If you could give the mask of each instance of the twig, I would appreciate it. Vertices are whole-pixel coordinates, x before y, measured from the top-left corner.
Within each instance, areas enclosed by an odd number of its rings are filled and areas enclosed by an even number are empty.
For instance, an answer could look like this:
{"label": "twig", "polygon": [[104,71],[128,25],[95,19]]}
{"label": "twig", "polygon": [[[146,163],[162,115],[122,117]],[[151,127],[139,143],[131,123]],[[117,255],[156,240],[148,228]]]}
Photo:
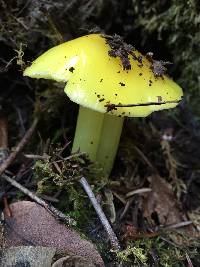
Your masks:
{"label": "twig", "polygon": [[107,233],[111,243],[112,247],[116,250],[120,250],[120,245],[116,235],[115,234],[110,224],[103,211],[101,207],[97,201],[93,192],[90,186],[87,181],[83,176],[80,180],[80,182],[87,194],[93,206],[96,211],[99,218],[103,226]]}
{"label": "twig", "polygon": [[181,247],[177,244],[176,244],[173,242],[167,239],[162,236],[160,236],[161,239],[167,243],[175,247]]}
{"label": "twig", "polygon": [[126,197],[130,197],[136,194],[139,194],[151,192],[153,190],[150,188],[141,188],[139,189],[138,189],[131,191],[126,194]]}
{"label": "twig", "polygon": [[41,198],[47,201],[53,203],[51,202],[58,203],[59,203],[59,200],[57,198],[43,194],[39,196],[41,197]]}
{"label": "twig", "polygon": [[0,148],[7,149],[8,147],[8,140],[7,125],[7,120],[6,122],[5,118],[0,118],[0,138],[1,136],[0,141]]}
{"label": "twig", "polygon": [[46,160],[50,157],[47,155],[40,155],[28,154],[24,154],[25,157],[29,159],[38,160]]}
{"label": "twig", "polygon": [[186,253],[186,258],[188,263],[188,267],[194,267],[192,262],[187,252]]}
{"label": "twig", "polygon": [[47,203],[43,200],[40,198],[34,193],[29,190],[13,179],[8,176],[4,174],[2,174],[1,177],[8,182],[13,186],[17,188],[26,195],[28,196],[36,202],[42,206],[50,212],[56,217],[60,219],[62,221],[69,225],[76,225],[76,222],[71,218],[67,216],[61,212],[51,205]]}
{"label": "twig", "polygon": [[113,195],[122,203],[125,205],[126,203],[126,201],[124,197],[116,192],[112,190]]}
{"label": "twig", "polygon": [[15,159],[19,152],[21,152],[21,151],[28,142],[30,139],[37,125],[38,121],[37,117],[33,122],[31,126],[24,136],[15,149],[4,162],[0,165],[0,175],[2,175],[2,174],[9,166]]}
{"label": "twig", "polygon": [[7,63],[5,67],[0,68],[0,74],[2,72],[6,72],[11,65],[12,63],[17,57],[16,56],[14,57],[8,62]]}
{"label": "twig", "polygon": [[172,224],[163,226],[163,229],[166,230],[175,229],[187,226],[191,224],[193,224],[193,222],[191,221],[183,221],[183,222]]}
{"label": "twig", "polygon": [[125,207],[123,211],[120,216],[120,220],[122,220],[126,214],[129,208],[132,204],[134,200],[134,197],[131,198],[126,202]]}
{"label": "twig", "polygon": [[[14,152],[12,152],[8,158],[3,161],[3,162],[0,166],[0,177],[2,178],[8,182],[13,186],[17,188],[36,202],[42,206],[50,212],[56,217],[63,221],[64,222],[69,225],[74,225],[76,224],[74,220],[64,214],[51,205],[47,203],[25,187],[13,179],[3,173],[15,159],[18,154],[24,147],[30,139],[37,125],[38,120],[36,119],[35,119],[32,125],[27,132],[23,138],[19,143],[16,148]],[[6,137],[4,136],[0,136],[0,139]]]}
{"label": "twig", "polygon": [[157,173],[157,171],[155,167],[154,167],[150,161],[140,149],[135,145],[134,144],[134,148],[139,155],[144,161],[151,169],[153,172]]}
{"label": "twig", "polygon": [[12,15],[11,15],[14,20],[16,20],[27,32],[29,30],[27,26],[26,27],[25,22],[24,24],[22,20],[19,20],[21,19],[16,17]]}

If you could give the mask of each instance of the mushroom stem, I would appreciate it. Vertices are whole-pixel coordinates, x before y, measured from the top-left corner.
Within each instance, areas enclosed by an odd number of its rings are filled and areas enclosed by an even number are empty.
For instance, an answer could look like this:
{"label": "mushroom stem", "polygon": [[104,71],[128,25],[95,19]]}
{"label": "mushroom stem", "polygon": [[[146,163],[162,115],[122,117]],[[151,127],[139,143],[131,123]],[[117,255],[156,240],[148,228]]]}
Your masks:
{"label": "mushroom stem", "polygon": [[92,161],[97,161],[103,169],[103,173],[105,176],[109,176],[113,166],[114,161],[117,151],[122,129],[124,117],[118,117],[94,111],[90,109],[86,108],[80,106],[76,129],[73,146],[72,148],[72,152],[76,152],[79,150],[82,152],[86,152]]}
{"label": "mushroom stem", "polygon": [[101,133],[101,137],[97,153],[97,157],[96,159],[103,167],[103,172],[104,174],[109,176],[110,173],[112,169],[117,152],[121,134],[124,120],[124,117],[117,117],[112,115],[106,114],[105,114]]}
{"label": "mushroom stem", "polygon": [[104,115],[103,113],[97,112],[87,108],[80,106],[79,111],[77,122],[75,135],[72,150],[72,152],[76,152],[79,150],[82,152],[86,152],[92,161],[96,161],[96,154],[98,149],[99,143],[101,136],[101,132],[103,123]]}

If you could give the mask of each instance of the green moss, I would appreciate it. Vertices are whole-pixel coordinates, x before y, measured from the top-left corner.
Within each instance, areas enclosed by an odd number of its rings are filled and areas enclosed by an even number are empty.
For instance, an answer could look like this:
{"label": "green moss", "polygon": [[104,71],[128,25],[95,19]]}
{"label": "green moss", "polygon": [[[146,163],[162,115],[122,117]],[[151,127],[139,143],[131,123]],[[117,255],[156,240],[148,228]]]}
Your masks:
{"label": "green moss", "polygon": [[[200,97],[200,90],[199,71],[200,59],[199,55],[200,47],[200,34],[199,30],[200,24],[200,6],[198,0],[189,0],[153,1],[146,0],[142,1],[138,0],[133,0],[134,17],[138,16],[133,25],[135,29],[139,29],[143,44],[148,47],[152,39],[157,39],[163,47],[162,54],[170,57],[174,64],[171,72],[176,79],[185,90],[185,99],[196,107],[197,107],[198,101]],[[156,55],[156,48],[155,53]]]}
{"label": "green moss", "polygon": [[86,194],[84,193],[82,188],[78,182],[81,177],[87,169],[88,163],[87,157],[83,154],[74,155],[65,158],[61,156],[62,148],[54,148],[51,145],[50,152],[52,151],[52,155],[43,160],[36,160],[34,167],[34,179],[37,184],[37,194],[46,194],[52,196],[54,196],[56,192],[60,191],[59,198],[59,202],[57,206],[59,209],[71,216],[78,221],[78,225],[84,225],[89,219],[94,211],[92,207],[88,209],[91,205]]}
{"label": "green moss", "polygon": [[[148,266],[147,263],[147,259],[148,261],[147,253],[143,250],[145,249],[138,246],[131,246],[129,245],[126,249],[117,253],[117,256],[121,264],[126,262],[129,263],[133,264],[137,264],[133,266],[140,266],[141,263],[143,267]],[[133,258],[135,259],[130,259]]]}
{"label": "green moss", "polygon": [[117,257],[122,266],[135,266],[133,267],[158,266],[154,264],[157,264],[161,267],[185,267],[186,261],[186,251],[190,256],[191,260],[195,259],[198,254],[197,249],[193,247],[187,248],[189,247],[177,246],[172,243],[164,241],[161,237],[156,237],[154,238],[147,238],[139,240],[129,244],[126,249],[117,253]]}

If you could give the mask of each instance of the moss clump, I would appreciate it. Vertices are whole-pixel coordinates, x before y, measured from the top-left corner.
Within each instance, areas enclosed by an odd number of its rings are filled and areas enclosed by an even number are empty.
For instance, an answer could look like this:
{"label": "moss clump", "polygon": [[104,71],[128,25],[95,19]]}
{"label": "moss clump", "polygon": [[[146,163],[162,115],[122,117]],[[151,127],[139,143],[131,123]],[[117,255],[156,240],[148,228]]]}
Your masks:
{"label": "moss clump", "polygon": [[198,254],[197,248],[191,247],[175,246],[177,245],[164,239],[166,238],[159,236],[161,237],[149,238],[141,239],[129,244],[126,249],[117,253],[117,257],[121,265],[119,266],[123,266],[130,267],[128,266],[141,267],[157,266],[164,267],[185,267],[186,261],[186,253],[190,254],[190,258],[193,262]]}
{"label": "moss clump", "polygon": [[40,193],[46,190],[46,188],[51,189],[50,186],[54,187],[56,186],[62,188],[64,188],[72,184],[80,179],[84,173],[84,169],[87,168],[87,158],[84,153],[77,155],[75,154],[71,156],[64,158],[61,155],[59,160],[59,150],[57,150],[52,157],[48,156],[43,160],[37,160],[34,166],[34,171],[35,179],[38,180],[38,192]]}
{"label": "moss clump", "polygon": [[148,266],[147,263],[148,258],[147,253],[143,250],[145,249],[138,246],[133,246],[129,245],[126,249],[117,253],[117,257],[118,257],[120,264],[129,263],[133,266],[132,264],[134,263],[134,266],[142,266],[146,267]]}
{"label": "moss clump", "polygon": [[62,148],[51,148],[52,152],[51,156],[44,155],[44,160],[36,160],[34,167],[34,179],[37,184],[37,194],[41,195],[44,194],[48,195],[52,197],[57,195],[59,191],[59,202],[57,206],[61,210],[71,216],[78,221],[78,225],[84,226],[85,223],[88,222],[91,215],[94,212],[92,208],[88,209],[89,201],[78,182],[82,176],[86,173],[89,162],[85,154],[84,153],[76,154],[65,157],[62,154]]}

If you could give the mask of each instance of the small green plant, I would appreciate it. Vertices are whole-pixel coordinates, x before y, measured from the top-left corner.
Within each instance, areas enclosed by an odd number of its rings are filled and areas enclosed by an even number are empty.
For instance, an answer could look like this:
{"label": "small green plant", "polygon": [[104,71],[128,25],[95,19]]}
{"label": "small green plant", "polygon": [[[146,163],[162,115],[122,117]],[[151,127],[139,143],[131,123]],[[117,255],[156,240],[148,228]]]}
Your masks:
{"label": "small green plant", "polygon": [[143,266],[145,267],[149,265],[147,265],[147,261],[148,259],[147,254],[144,249],[144,248],[133,246],[129,245],[126,249],[117,253],[118,261],[119,259],[120,264],[129,263],[133,264],[134,262],[134,266]]}
{"label": "small green plant", "polygon": [[87,158],[84,153],[76,154],[66,157],[61,157],[62,148],[49,149],[53,151],[52,155],[48,156],[43,160],[36,160],[34,167],[34,178],[37,184],[37,194],[44,194],[53,196],[59,191],[59,201],[58,208],[69,215],[76,219],[79,225],[84,225],[88,220],[88,219],[94,211],[87,208],[90,204],[87,196],[83,193],[82,189],[77,182],[78,182],[83,175],[87,172],[87,167],[89,163]]}
{"label": "small green plant", "polygon": [[185,267],[186,259],[186,252],[189,254],[191,259],[195,258],[198,255],[197,248],[190,246],[191,247],[183,246],[179,246],[175,244],[165,241],[164,237],[160,236],[153,238],[146,238],[138,240],[132,243],[129,243],[126,249],[117,253],[117,257],[119,262],[122,266],[146,267],[154,266],[155,262],[161,267]]}

